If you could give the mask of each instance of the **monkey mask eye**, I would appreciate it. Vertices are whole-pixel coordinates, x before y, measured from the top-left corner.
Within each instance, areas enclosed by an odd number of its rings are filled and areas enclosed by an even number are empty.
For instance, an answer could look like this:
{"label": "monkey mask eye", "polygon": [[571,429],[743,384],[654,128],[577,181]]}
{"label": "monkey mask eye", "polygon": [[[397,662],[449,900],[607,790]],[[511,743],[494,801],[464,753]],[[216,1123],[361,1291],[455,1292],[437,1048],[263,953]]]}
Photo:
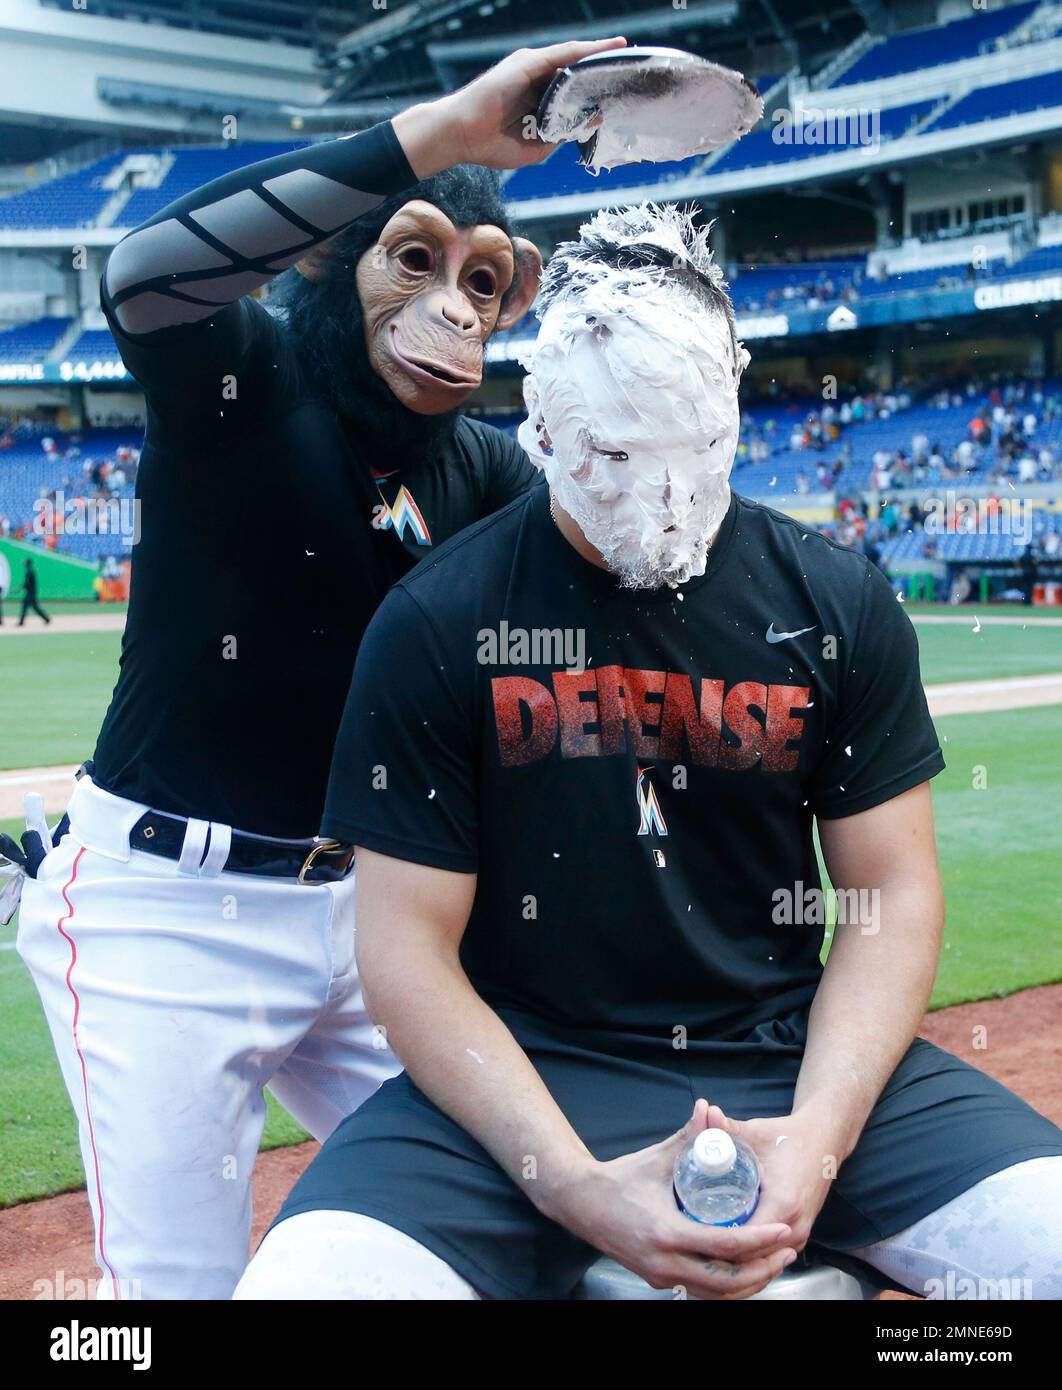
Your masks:
{"label": "monkey mask eye", "polygon": [[402,249],[397,256],[398,263],[406,270],[416,274],[424,274],[429,272],[433,269],[434,259],[430,250],[423,246],[414,245]]}

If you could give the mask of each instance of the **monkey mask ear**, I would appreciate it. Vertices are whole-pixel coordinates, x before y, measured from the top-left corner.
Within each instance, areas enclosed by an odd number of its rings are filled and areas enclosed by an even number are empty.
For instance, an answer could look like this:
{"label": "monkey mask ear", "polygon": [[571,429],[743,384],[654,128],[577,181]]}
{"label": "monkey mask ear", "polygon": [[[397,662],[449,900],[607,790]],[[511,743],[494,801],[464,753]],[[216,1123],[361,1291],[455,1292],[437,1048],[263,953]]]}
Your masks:
{"label": "monkey mask ear", "polygon": [[501,331],[509,328],[523,318],[530,308],[537,294],[543,267],[541,254],[532,242],[522,237],[512,237],[515,260],[515,269],[512,283],[503,298],[495,330]]}
{"label": "monkey mask ear", "polygon": [[314,283],[321,283],[326,277],[325,263],[327,255],[327,242],[319,244],[311,249],[306,256],[296,262],[294,268],[305,278]]}

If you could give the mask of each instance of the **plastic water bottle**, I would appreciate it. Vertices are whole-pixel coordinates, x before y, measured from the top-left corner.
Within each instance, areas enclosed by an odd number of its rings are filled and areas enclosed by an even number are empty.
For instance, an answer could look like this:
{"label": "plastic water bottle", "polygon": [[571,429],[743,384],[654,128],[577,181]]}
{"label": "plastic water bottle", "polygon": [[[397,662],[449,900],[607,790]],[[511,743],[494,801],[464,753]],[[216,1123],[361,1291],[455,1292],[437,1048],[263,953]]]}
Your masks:
{"label": "plastic water bottle", "polygon": [[719,1226],[742,1225],[751,1217],[758,1203],[760,1188],[760,1172],[755,1155],[751,1148],[722,1129],[709,1128],[698,1134],[677,1159],[674,1172],[674,1189],[677,1201],[684,1214],[697,1222]]}

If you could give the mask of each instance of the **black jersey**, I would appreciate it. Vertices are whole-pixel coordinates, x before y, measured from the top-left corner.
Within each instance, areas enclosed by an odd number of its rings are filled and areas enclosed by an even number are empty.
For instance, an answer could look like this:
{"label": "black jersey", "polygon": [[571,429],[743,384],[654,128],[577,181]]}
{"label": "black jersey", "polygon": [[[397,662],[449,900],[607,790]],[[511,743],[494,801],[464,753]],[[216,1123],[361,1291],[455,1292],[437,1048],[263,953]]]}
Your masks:
{"label": "black jersey", "polygon": [[[166,812],[219,821],[255,833],[305,838],[318,832],[333,745],[361,635],[388,589],[437,543],[514,499],[537,475],[523,451],[502,431],[463,417],[430,453],[374,452],[354,423],[342,421],[310,379],[283,324],[251,297],[237,298],[204,319],[201,300],[248,283],[234,252],[231,275],[192,286],[188,266],[197,255],[217,261],[225,214],[233,208],[232,240],[256,236],[255,188],[279,190],[303,162],[319,165],[319,179],[346,194],[345,220],[416,180],[388,124],[352,138],[266,162],[190,197],[129,237],[124,286],[104,293],[104,305],[124,361],[147,395],[148,420],[136,488],[140,527],[119,678],[95,751],[95,780],[107,790]],[[142,326],[195,313],[198,319],[130,335],[122,322]],[[184,281],[154,274],[169,255],[184,271]],[[307,206],[302,204],[292,239],[306,243]],[[271,223],[272,253],[291,262]],[[209,227],[210,245],[189,245],[200,226]],[[277,219],[275,191],[265,211]]]}
{"label": "black jersey", "polygon": [[944,765],[919,677],[915,632],[883,575],[863,557],[760,505],[735,497],[711,550],[707,572],[675,589],[633,592],[582,558],[552,525],[546,488],[537,488],[425,561],[388,596],[365,636],[337,746],[323,829],[386,855],[478,876],[476,898],[461,950],[472,985],[522,1035],[516,1016],[604,1037],[648,1035],[669,1041],[680,1028],[691,1046],[744,1036],[757,1024],[808,1006],[818,983],[826,915],[818,909],[813,820],[863,812],[934,776]]}

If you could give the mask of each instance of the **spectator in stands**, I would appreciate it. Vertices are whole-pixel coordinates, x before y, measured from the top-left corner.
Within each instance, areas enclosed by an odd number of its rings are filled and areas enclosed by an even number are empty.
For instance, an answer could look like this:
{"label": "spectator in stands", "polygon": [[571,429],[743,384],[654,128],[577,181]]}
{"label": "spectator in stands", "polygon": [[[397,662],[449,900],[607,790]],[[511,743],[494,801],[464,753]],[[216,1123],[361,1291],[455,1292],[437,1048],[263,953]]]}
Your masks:
{"label": "spectator in stands", "polygon": [[865,418],[865,406],[862,396],[856,396],[851,405],[851,419],[853,424],[862,423]]}
{"label": "spectator in stands", "polygon": [[968,426],[968,437],[970,441],[980,444],[985,444],[991,441],[992,433],[986,411],[980,410],[971,419]]}
{"label": "spectator in stands", "polygon": [[1031,543],[1024,546],[1020,553],[1018,562],[1020,573],[1020,579],[1019,586],[1022,592],[1024,602],[1031,605],[1033,600],[1033,593],[1038,577],[1038,570],[1037,559],[1033,545]]}
{"label": "spectator in stands", "polygon": [[1043,553],[1045,560],[1052,562],[1057,561],[1062,553],[1062,534],[1057,530],[1051,530],[1045,535],[1043,543]]}
{"label": "spectator in stands", "polygon": [[956,572],[952,581],[948,600],[949,604],[956,605],[966,602],[972,593],[973,587],[969,575],[965,569],[961,569]]}

